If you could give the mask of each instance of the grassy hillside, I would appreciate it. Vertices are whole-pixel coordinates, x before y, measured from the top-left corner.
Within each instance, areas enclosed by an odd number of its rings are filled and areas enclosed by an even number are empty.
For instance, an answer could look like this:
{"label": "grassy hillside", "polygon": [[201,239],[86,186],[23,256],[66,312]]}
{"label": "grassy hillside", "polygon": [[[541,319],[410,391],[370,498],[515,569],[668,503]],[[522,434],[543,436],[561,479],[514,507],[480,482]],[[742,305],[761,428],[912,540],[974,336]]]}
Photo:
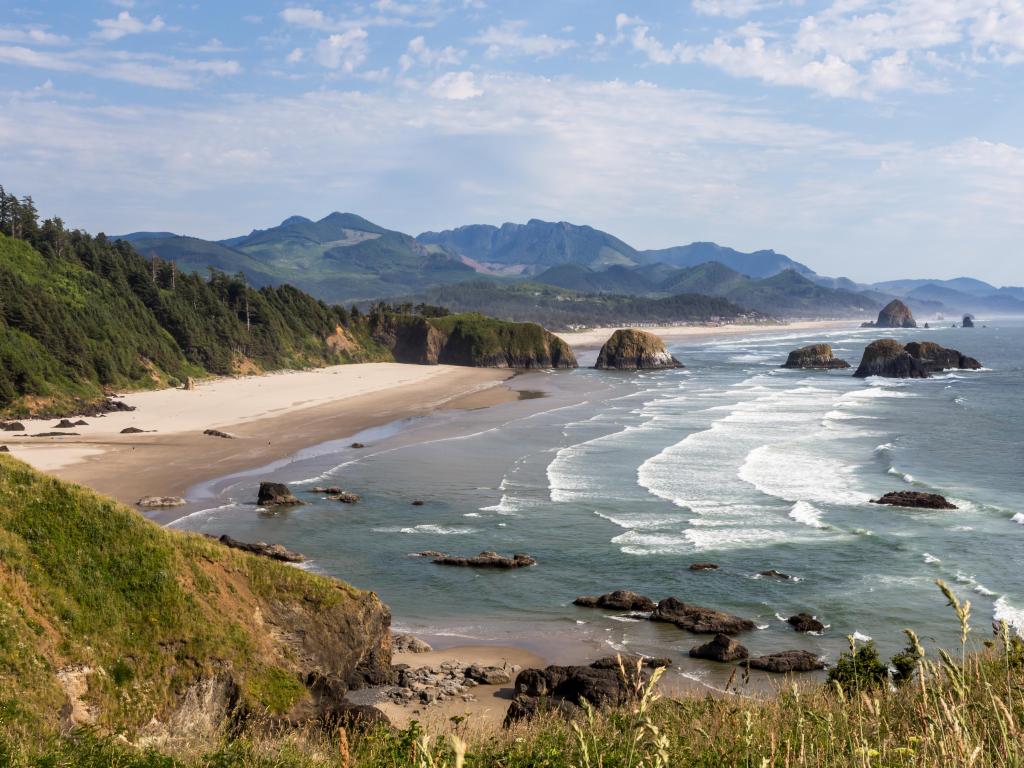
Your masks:
{"label": "grassy hillside", "polygon": [[[199,535],[170,532],[151,523],[132,510],[83,489],[50,478],[0,454],[0,737],[6,745],[36,743],[78,724],[132,739],[182,736],[170,732],[176,723],[190,722],[198,739],[203,717],[219,728],[257,718],[297,712],[314,701],[304,682],[311,671],[348,682],[361,663],[380,650],[389,654],[388,613],[373,594],[266,559],[232,550]],[[340,650],[327,641],[320,650],[309,642],[319,634],[345,640]],[[223,690],[228,699],[218,708],[201,697]]]}
{"label": "grassy hillside", "polygon": [[174,385],[184,377],[302,367],[388,357],[388,353],[370,340],[366,327],[341,307],[332,307],[290,286],[253,288],[241,277],[215,272],[208,278],[182,272],[168,262],[145,259],[126,243],[66,230],[58,218],[39,223],[30,205],[0,192],[6,212],[0,222],[0,413],[11,415],[68,413],[102,397],[106,391]]}

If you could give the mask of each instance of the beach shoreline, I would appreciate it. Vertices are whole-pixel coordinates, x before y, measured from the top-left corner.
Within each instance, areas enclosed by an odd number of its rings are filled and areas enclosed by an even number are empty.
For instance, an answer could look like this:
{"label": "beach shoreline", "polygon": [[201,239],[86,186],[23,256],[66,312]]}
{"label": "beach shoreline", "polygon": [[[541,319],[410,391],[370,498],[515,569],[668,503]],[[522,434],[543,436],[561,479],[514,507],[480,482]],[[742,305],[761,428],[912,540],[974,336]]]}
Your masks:
{"label": "beach shoreline", "polygon": [[[744,334],[754,335],[784,331],[796,331],[829,330],[858,327],[861,320],[851,318],[840,320],[796,321],[789,323],[701,325],[682,325],[636,326],[641,330],[657,335],[665,342],[713,339],[722,336],[732,336]],[[577,350],[597,349],[601,347],[616,330],[625,326],[595,328],[568,332],[557,332],[556,335]]]}
{"label": "beach shoreline", "polygon": [[[504,369],[371,363],[198,382],[195,391],[173,389],[127,394],[123,399],[134,411],[109,413],[105,417],[84,419],[89,424],[75,427],[62,437],[30,437],[53,429],[55,420],[22,420],[26,432],[5,434],[3,438],[13,456],[62,479],[84,485],[132,506],[143,496],[184,496],[201,483],[284,459],[309,446],[352,435],[366,429],[451,408],[476,409],[518,400],[519,393],[504,385],[516,372]],[[203,434],[209,428],[231,435],[231,439]],[[136,434],[121,434],[126,427],[146,430]]]}

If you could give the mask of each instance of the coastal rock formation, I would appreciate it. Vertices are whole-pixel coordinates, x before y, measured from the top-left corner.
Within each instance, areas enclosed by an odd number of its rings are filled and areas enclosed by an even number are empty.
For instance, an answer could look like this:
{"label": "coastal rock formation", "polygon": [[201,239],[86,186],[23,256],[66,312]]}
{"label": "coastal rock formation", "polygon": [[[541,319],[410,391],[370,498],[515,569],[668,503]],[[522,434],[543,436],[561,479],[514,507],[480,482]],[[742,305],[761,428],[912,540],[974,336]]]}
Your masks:
{"label": "coastal rock formation", "polygon": [[949,510],[954,510],[958,508],[940,494],[908,491],[898,491],[888,493],[876,500],[871,500],[871,503],[904,507]]}
{"label": "coastal rock formation", "polygon": [[509,670],[504,668],[493,666],[485,666],[474,664],[467,667],[464,673],[466,678],[483,685],[505,685],[512,682],[512,677]]}
{"label": "coastal rock formation", "polygon": [[222,544],[228,547],[248,552],[283,562],[295,563],[304,562],[306,558],[302,554],[286,549],[283,545],[277,544],[271,545],[261,541],[250,543],[239,541],[225,534],[217,540]]}
{"label": "coastal rock formation", "polygon": [[787,622],[796,632],[821,632],[825,630],[825,625],[813,616],[804,612],[788,617]]}
{"label": "coastal rock formation", "polygon": [[790,650],[747,659],[742,665],[754,669],[775,673],[807,672],[824,669],[825,664],[820,658],[805,650]]}
{"label": "coastal rock formation", "polygon": [[779,571],[775,569],[771,569],[769,570],[763,571],[758,574],[759,576],[767,578],[772,578],[780,580],[793,580],[792,576]]}
{"label": "coastal rock formation", "polygon": [[689,570],[694,571],[717,570],[719,569],[719,565],[714,563],[699,562],[701,563],[693,563],[689,565]]}
{"label": "coastal rock formation", "polygon": [[0,430],[5,431],[25,431],[26,427],[21,423],[16,421],[14,422],[7,422],[0,424]]}
{"label": "coastal rock formation", "polygon": [[181,506],[187,503],[185,499],[181,497],[169,496],[147,496],[140,499],[136,502],[137,506],[151,508],[168,508]]}
{"label": "coastal rock formation", "polygon": [[485,551],[476,556],[467,557],[444,555],[434,558],[432,562],[436,564],[460,567],[488,568],[499,569],[514,569],[536,565],[536,560],[528,555],[524,554],[515,554],[511,557],[504,556],[492,551]]}
{"label": "coastal rock formation", "polygon": [[698,658],[720,662],[732,662],[746,659],[749,655],[748,650],[736,640],[724,634],[717,634],[712,640],[705,644],[692,647],[689,652],[689,657]]}
{"label": "coastal rock formation", "polygon": [[222,438],[227,439],[234,439],[234,436],[228,433],[215,429],[206,429],[203,433],[204,435]]}
{"label": "coastal rock formation", "polygon": [[68,419],[62,419],[59,423],[53,426],[52,429],[73,429],[76,425],[76,423],[71,421]]}
{"label": "coastal rock formation", "polygon": [[353,449],[362,449],[366,447],[363,443],[357,442],[353,442],[349,447]]}
{"label": "coastal rock formation", "polygon": [[451,699],[459,698],[466,702],[475,701],[475,696],[470,692],[479,685],[502,686],[510,684],[520,668],[514,665],[503,667],[474,664],[465,665],[455,661],[444,661],[437,665],[414,668],[408,665],[395,666],[397,688],[389,693],[391,700],[400,705],[427,705]]}
{"label": "coastal rock formation", "polygon": [[873,342],[865,349],[861,364],[853,376],[862,378],[873,376],[880,376],[894,378],[927,378],[930,374],[952,369],[977,370],[982,367],[978,361],[962,354],[957,350],[946,348],[932,342],[911,342],[905,346],[892,339],[882,339]]}
{"label": "coastal rock formation", "polygon": [[260,483],[257,501],[258,505],[266,507],[300,505],[304,503],[294,496],[285,484],[273,482],[264,481]]}
{"label": "coastal rock formation", "polygon": [[601,608],[613,610],[649,612],[655,610],[656,604],[650,598],[628,590],[617,590],[598,596],[581,596],[574,600],[574,604],[581,607]]}
{"label": "coastal rock formation", "polygon": [[877,320],[873,323],[864,323],[861,327],[892,328],[916,328],[917,324],[909,307],[898,299],[894,299],[880,311]]}
{"label": "coastal rock formation", "polygon": [[660,601],[649,619],[653,621],[667,622],[694,633],[703,634],[720,634],[731,635],[756,629],[753,621],[704,607],[685,603],[673,597]]}
{"label": "coastal rock formation", "polygon": [[824,369],[826,370],[851,368],[850,364],[844,360],[834,357],[831,345],[827,344],[814,344],[790,352],[787,361],[782,367],[786,369]]}
{"label": "coastal rock formation", "polygon": [[416,654],[429,652],[433,650],[429,644],[422,640],[410,634],[394,634],[392,638],[393,653],[412,653]]}
{"label": "coastal rock formation", "polygon": [[0,452],[8,453],[10,448],[6,445],[0,445]]}
{"label": "coastal rock formation", "polygon": [[506,714],[505,726],[543,714],[558,713],[570,716],[580,713],[579,704],[584,701],[595,707],[615,706],[627,703],[637,690],[638,684],[648,679],[648,673],[643,669],[662,665],[663,660],[626,658],[610,657],[596,661],[589,666],[550,666],[544,669],[524,669],[515,679],[515,697]]}
{"label": "coastal rock formation", "polygon": [[964,328],[974,328],[975,326],[973,318],[971,315],[963,315],[962,326]]}
{"label": "coastal rock formation", "polygon": [[654,334],[636,329],[621,329],[614,332],[600,351],[595,368],[626,370],[681,368],[685,366],[667,351],[661,339]]}
{"label": "coastal rock formation", "polygon": [[389,349],[397,362],[435,365],[442,364],[483,367],[526,369],[549,368],[576,368],[578,364],[569,345],[537,324],[507,322],[471,314],[432,318],[408,315],[385,314],[371,317],[373,338]]}
{"label": "coastal rock formation", "polygon": [[72,432],[44,432],[40,433],[36,433],[31,435],[31,437],[55,437],[78,436],[80,433]]}
{"label": "coastal rock formation", "polygon": [[137,427],[126,427],[120,431],[120,434],[137,434],[146,432],[147,431]]}

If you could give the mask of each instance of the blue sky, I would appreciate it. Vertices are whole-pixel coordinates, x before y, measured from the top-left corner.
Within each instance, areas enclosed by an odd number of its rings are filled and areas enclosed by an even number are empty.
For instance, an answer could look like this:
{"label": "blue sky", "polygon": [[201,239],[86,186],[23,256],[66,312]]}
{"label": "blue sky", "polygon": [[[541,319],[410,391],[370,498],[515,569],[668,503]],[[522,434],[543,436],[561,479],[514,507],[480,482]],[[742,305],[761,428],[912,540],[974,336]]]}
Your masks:
{"label": "blue sky", "polygon": [[354,211],[384,226],[408,232],[537,218],[592,224],[645,249],[708,239],[742,249],[775,248],[825,273],[865,280],[970,274],[1001,284],[1024,284],[1024,0],[834,0],[692,0],[632,2],[597,0],[379,0],[367,2],[164,2],[160,0],[0,0],[0,181],[11,191],[34,194],[41,211],[92,231],[168,230],[205,237],[226,237],[275,224],[293,213],[318,218],[333,210]]}

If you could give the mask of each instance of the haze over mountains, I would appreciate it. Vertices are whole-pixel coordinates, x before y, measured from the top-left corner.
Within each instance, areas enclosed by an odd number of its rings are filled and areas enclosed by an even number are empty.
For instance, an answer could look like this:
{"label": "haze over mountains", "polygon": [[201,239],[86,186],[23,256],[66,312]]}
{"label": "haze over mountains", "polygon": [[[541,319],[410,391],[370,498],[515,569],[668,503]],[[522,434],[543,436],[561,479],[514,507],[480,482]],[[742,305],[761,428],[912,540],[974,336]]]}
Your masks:
{"label": "haze over mountains", "polygon": [[524,224],[472,225],[414,236],[383,228],[357,215],[335,212],[318,221],[292,215],[278,226],[215,242],[167,232],[137,232],[122,236],[144,255],[176,262],[181,269],[204,272],[209,268],[243,274],[255,286],[290,283],[328,302],[349,302],[401,296],[429,298],[440,288],[470,281],[488,281],[491,288],[473,293],[482,301],[506,299],[512,286],[526,282],[556,287],[574,294],[607,294],[650,297],[696,294],[720,297],[753,311],[782,316],[857,316],[870,313],[897,295],[922,315],[953,313],[1024,314],[1024,288],[999,288],[969,277],[950,280],[902,280],[868,284],[818,275],[811,268],[771,249],[747,253],[706,241],[655,250],[639,250],[613,235],[589,226],[532,219]]}

